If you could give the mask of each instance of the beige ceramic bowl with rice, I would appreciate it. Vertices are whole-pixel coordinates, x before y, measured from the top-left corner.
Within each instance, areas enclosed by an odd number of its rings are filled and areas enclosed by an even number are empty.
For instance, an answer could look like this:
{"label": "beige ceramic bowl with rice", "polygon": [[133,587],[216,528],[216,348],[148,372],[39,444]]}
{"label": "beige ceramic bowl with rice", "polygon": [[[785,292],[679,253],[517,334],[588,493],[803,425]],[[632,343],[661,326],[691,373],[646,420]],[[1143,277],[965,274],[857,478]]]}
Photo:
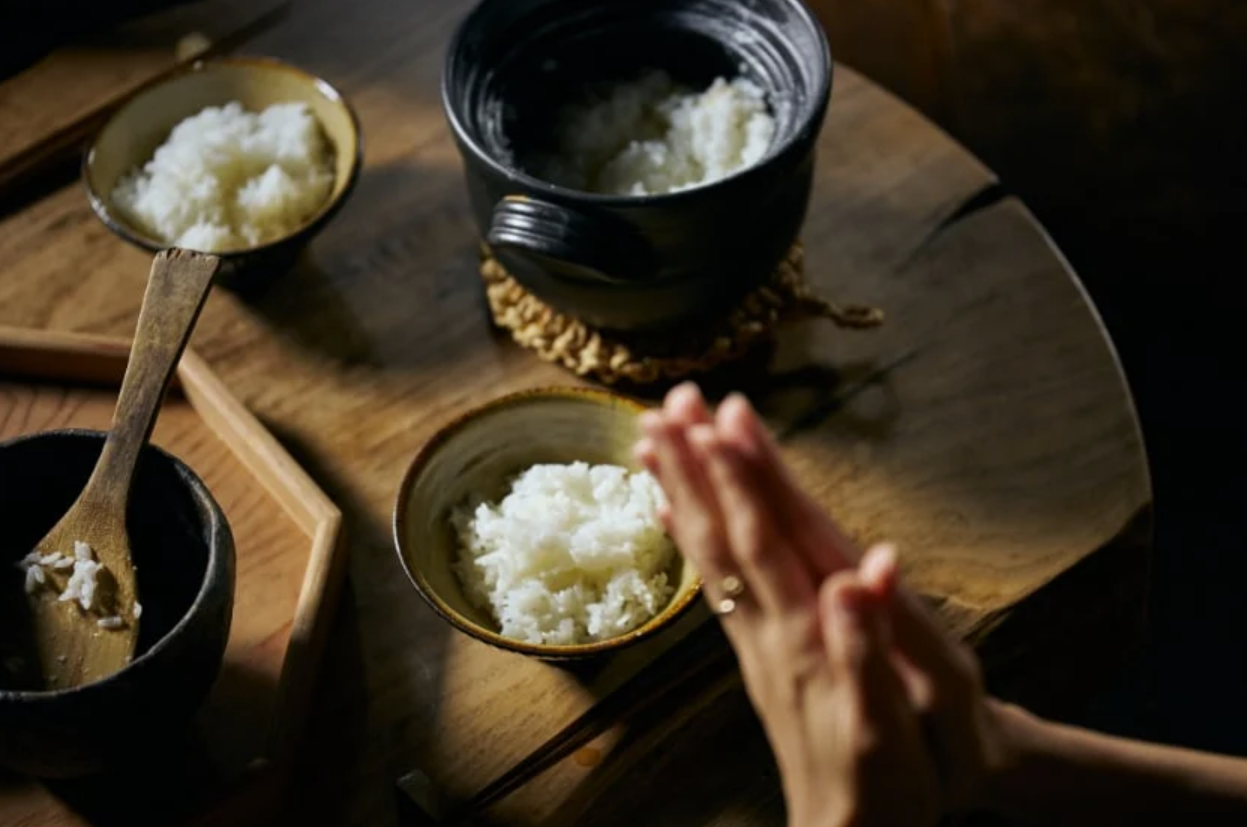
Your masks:
{"label": "beige ceramic bowl with rice", "polygon": [[267,58],[230,57],[196,63],[139,91],[109,117],[84,155],[83,178],[93,210],[113,233],[150,253],[174,246],[221,255],[228,274],[255,267],[279,268],[289,265],[310,239],[337,213],[355,184],[363,157],[358,119],[343,97],[328,83],[293,66]]}
{"label": "beige ceramic bowl with rice", "polygon": [[[658,484],[636,466],[632,452],[644,406],[618,394],[597,389],[553,388],[528,391],[500,398],[470,412],[441,429],[419,452],[401,484],[394,516],[395,540],[400,559],[416,590],[437,613],[461,631],[494,646],[548,660],[574,660],[613,652],[667,628],[694,603],[701,579],[665,536],[651,509]],[[543,627],[545,641],[569,639],[553,631],[560,621],[576,625],[575,642],[552,643],[514,636],[515,629]],[[500,569],[510,586],[495,580],[492,594],[511,605],[504,611],[483,598],[484,577],[496,578]],[[474,565],[483,575],[474,583],[469,573]],[[480,517],[479,533],[473,534],[469,522]],[[475,538],[481,546],[472,550],[465,541]],[[513,633],[503,634],[502,617]]]}

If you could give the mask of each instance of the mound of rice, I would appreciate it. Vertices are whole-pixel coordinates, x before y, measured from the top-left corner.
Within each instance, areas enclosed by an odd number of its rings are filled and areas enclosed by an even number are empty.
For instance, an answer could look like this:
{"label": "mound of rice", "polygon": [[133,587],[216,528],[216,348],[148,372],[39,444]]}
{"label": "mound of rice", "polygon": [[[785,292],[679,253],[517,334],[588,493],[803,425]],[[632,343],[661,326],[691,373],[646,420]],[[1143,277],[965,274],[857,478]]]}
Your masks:
{"label": "mound of rice", "polygon": [[204,252],[219,252],[267,243],[294,232],[322,206],[330,194],[334,181],[331,150],[318,121],[305,103],[277,103],[258,113],[247,112],[237,101],[221,107],[209,107],[179,123],[143,168],[123,177],[112,194],[112,200],[128,220],[168,244]]}
{"label": "mound of rice", "polygon": [[572,644],[610,639],[638,627],[658,613],[675,591],[666,576],[677,552],[656,515],[663,493],[651,475],[615,466],[578,462],[566,465],[538,464],[519,475],[502,501],[458,508],[451,517],[461,547],[457,572],[471,602],[493,614],[505,637],[536,644]]}
{"label": "mound of rice", "polygon": [[[97,612],[101,607],[97,597],[101,572],[107,571],[106,567],[95,559],[94,551],[89,544],[81,541],[73,541],[73,557],[56,551],[46,553],[36,549],[15,564],[24,572],[25,591],[29,595],[34,595],[42,589],[59,589],[56,578],[62,575],[68,576],[57,598],[58,602],[76,602],[84,612]],[[103,629],[122,629],[126,624],[122,617],[115,615],[101,616],[96,622]],[[142,606],[136,601],[133,605],[132,614],[135,621],[141,616]]]}
{"label": "mound of rice", "polygon": [[775,125],[762,90],[746,78],[717,79],[701,93],[679,87],[664,73],[655,71],[633,82],[620,84],[589,105],[570,109],[560,118],[558,155],[538,162],[536,174],[562,186],[606,194],[641,195],[673,192],[711,183],[757,163],[764,156],[774,137]]}

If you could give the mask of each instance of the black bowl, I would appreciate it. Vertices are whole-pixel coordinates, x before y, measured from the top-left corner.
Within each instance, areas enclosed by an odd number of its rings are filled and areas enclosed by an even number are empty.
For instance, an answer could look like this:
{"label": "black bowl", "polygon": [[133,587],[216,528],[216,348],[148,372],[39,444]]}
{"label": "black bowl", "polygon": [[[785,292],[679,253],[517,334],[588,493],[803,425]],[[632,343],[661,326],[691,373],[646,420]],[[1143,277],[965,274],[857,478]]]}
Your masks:
{"label": "black bowl", "polygon": [[233,539],[223,513],[201,480],[182,462],[155,447],[146,448],[137,471],[127,520],[143,609],[137,655],[131,664],[108,678],[68,690],[43,691],[23,685],[19,660],[30,650],[22,578],[14,563],[28,552],[73,502],[88,478],[103,446],[103,433],[66,429],[0,442],[0,502],[4,502],[6,518],[0,550],[0,766],[44,777],[69,777],[121,766],[157,750],[180,732],[205,697],[220,669],[229,633],[233,601],[235,568]]}
{"label": "black bowl", "polygon": [[[830,94],[832,67],[830,52],[820,24],[798,0],[483,0],[460,25],[446,57],[442,86],[443,104],[464,161],[469,198],[482,235],[517,281],[546,302],[599,328],[622,330],[673,327],[726,310],[769,277],[800,233],[812,184],[815,145]],[[545,182],[526,171],[526,158],[547,150],[556,109],[582,95],[587,85],[633,78],[647,69],[662,69],[676,81],[703,89],[716,77],[746,76],[765,91],[777,126],[770,152],[757,164],[722,180],[679,192],[645,196],[610,196],[587,193]]]}

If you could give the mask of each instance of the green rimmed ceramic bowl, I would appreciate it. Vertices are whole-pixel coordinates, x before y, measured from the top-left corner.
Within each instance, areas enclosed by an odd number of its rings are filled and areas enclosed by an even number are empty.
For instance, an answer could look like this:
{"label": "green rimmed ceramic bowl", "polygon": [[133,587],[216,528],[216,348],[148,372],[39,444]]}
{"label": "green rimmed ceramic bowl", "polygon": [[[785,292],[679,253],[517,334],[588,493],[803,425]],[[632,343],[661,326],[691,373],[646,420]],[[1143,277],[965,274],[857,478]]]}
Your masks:
{"label": "green rimmed ceramic bowl", "polygon": [[94,138],[83,159],[82,176],[92,210],[112,232],[129,243],[153,253],[172,246],[131,221],[113,203],[112,194],[122,177],[150,160],[158,146],[166,140],[174,125],[208,107],[238,101],[247,111],[259,111],[275,103],[305,102],[320,124],[334,153],[334,183],[327,200],[292,233],[260,245],[215,253],[223,260],[223,278],[264,270],[275,271],[289,267],[309,241],[335,216],[353,189],[362,168],[362,139],[358,118],[343,96],[329,83],[294,66],[270,58],[248,57],[226,57],[197,62],[140,90],[113,112]]}
{"label": "green rimmed ceramic bowl", "polygon": [[400,560],[417,592],[444,619],[463,632],[499,648],[551,661],[584,659],[612,653],[654,635],[674,623],[695,601],[702,583],[696,571],[678,555],[668,575],[677,588],[669,603],[652,619],[631,632],[604,641],[572,645],[531,644],[504,637],[489,614],[469,603],[453,568],[458,552],[449,514],[473,494],[495,500],[503,495],[510,478],[532,464],[582,462],[614,464],[637,469],[631,452],[639,433],[639,416],[646,407],[618,394],[597,389],[545,388],[505,396],[465,414],[440,430],[419,452],[401,483],[394,514],[394,536]]}

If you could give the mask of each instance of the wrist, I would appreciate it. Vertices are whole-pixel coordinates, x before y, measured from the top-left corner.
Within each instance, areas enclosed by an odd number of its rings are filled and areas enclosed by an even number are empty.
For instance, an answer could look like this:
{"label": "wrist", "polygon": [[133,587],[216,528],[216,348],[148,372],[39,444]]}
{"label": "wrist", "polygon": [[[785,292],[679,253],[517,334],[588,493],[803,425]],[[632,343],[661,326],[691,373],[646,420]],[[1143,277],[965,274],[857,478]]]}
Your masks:
{"label": "wrist", "polygon": [[1008,813],[1021,784],[1025,781],[1027,763],[1042,746],[1048,726],[1047,722],[1018,706],[991,698],[986,701],[986,712],[993,737],[987,755],[981,805],[999,813]]}

